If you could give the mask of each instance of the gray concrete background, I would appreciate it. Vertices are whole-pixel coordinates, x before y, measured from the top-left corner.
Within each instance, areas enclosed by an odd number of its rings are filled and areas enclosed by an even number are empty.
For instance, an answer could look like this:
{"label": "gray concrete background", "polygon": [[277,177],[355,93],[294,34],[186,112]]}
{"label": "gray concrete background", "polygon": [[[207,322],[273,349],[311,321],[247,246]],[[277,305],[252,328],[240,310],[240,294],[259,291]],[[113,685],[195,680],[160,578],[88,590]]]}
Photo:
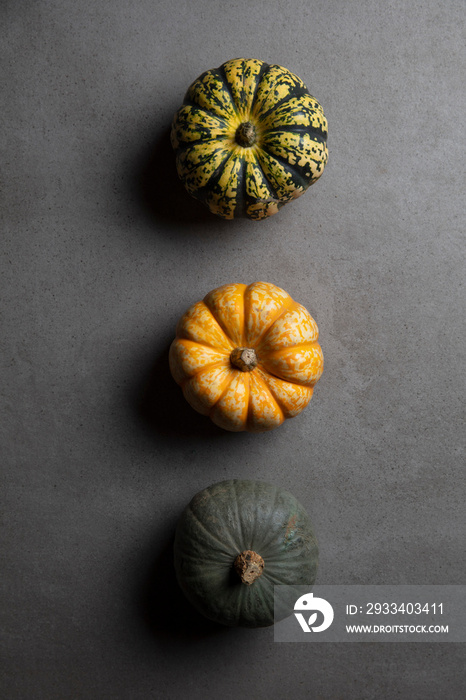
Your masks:
{"label": "gray concrete background", "polygon": [[[228,630],[205,623],[184,602],[174,581],[169,550],[176,518],[195,492],[222,478],[259,478],[287,487],[302,500],[313,520],[321,546],[319,583],[459,584],[465,581],[464,373],[465,351],[464,267],[464,2],[344,1],[236,2],[221,5],[204,1],[41,0],[2,3],[3,155],[1,338],[2,535],[2,648],[1,697],[9,700],[235,698],[355,699],[464,697],[464,645],[404,644],[274,645],[273,630]],[[239,55],[281,64],[298,74],[322,104],[329,122],[330,159],[322,179],[303,197],[266,222],[222,222],[191,201],[177,181],[166,131],[189,83],[205,70]],[[232,281],[249,283],[260,279],[278,284],[309,309],[319,324],[326,366],[308,410],[265,436],[221,432],[187,406],[168,373],[167,350],[181,312],[215,286]]]}

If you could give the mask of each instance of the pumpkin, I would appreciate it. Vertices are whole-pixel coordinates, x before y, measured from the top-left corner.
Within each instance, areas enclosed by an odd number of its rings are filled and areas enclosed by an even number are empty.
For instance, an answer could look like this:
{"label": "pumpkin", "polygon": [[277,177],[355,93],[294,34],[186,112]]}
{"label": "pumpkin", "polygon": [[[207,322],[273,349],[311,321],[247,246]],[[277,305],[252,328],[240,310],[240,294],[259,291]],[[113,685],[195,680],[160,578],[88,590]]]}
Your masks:
{"label": "pumpkin", "polygon": [[171,142],[176,154],[177,172],[188,192],[209,207],[212,212],[226,219],[241,217],[260,220],[278,212],[282,206],[304,193],[322,174],[328,158],[327,145],[327,122],[320,104],[309,92],[301,79],[280,65],[270,65],[260,60],[240,58],[226,62],[220,68],[206,71],[190,85],[181,108],[174,117],[171,132]]}
{"label": "pumpkin", "polygon": [[192,305],[179,321],[175,339],[170,348],[169,359],[172,376],[182,388],[185,398],[195,410],[210,417],[215,424],[229,431],[263,432],[278,427],[288,418],[296,416],[307,406],[323,370],[323,355],[318,340],[317,324],[307,310],[282,289],[272,284],[259,282],[251,284],[228,284],[211,291],[203,300]]}
{"label": "pumpkin", "polygon": [[[176,529],[174,549],[174,562],[178,582],[189,601],[207,618],[228,626],[260,627],[267,626],[291,614],[297,595],[289,597],[293,589],[281,589],[280,586],[309,586],[315,582],[318,562],[318,546],[309,517],[303,507],[292,494],[265,482],[244,480],[227,480],[213,485],[198,493],[184,510]],[[274,613],[274,585],[280,604]]]}

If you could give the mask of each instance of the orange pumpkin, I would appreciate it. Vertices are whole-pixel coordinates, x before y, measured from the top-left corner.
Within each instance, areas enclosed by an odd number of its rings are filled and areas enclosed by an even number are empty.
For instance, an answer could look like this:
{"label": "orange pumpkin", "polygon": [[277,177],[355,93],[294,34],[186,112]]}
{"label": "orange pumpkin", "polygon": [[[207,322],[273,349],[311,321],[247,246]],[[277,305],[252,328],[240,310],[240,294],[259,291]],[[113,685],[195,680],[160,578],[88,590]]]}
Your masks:
{"label": "orange pumpkin", "polygon": [[210,417],[215,424],[227,430],[261,432],[278,427],[287,418],[294,417],[306,407],[312,396],[315,385],[323,372],[323,355],[318,341],[318,327],[308,311],[277,286],[261,281],[248,286],[244,284],[228,284],[211,291],[204,299],[191,306],[178,323],[176,337],[170,348],[170,369],[175,380],[182,388],[185,398],[195,410]]}

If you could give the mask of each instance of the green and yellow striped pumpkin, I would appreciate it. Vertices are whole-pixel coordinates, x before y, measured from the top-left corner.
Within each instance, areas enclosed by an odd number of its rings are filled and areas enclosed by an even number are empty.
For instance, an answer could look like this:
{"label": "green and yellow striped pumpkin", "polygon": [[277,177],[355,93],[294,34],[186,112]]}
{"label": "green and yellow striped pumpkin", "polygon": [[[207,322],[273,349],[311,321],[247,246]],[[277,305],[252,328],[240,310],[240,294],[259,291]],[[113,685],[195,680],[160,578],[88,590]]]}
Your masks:
{"label": "green and yellow striped pumpkin", "polygon": [[244,216],[251,219],[260,220],[276,213],[283,205],[299,196],[321,176],[328,157],[327,145],[327,122],[320,104],[309,93],[301,79],[283,67],[254,59],[234,59],[215,69],[206,71],[189,87],[183,104],[174,117],[171,133],[171,142],[175,151],[178,175],[190,194],[207,205],[212,212],[226,219]]}

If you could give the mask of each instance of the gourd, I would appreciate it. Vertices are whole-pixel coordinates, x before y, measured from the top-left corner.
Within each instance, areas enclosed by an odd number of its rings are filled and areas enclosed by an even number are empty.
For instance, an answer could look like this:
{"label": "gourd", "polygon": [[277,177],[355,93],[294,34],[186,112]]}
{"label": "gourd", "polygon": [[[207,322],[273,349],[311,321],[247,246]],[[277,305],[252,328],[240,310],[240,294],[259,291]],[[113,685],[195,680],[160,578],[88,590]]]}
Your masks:
{"label": "gourd", "polygon": [[244,284],[228,284],[215,289],[188,309],[177,325],[176,337],[171,346],[169,354],[170,369],[175,380],[182,388],[185,398],[196,411],[209,416],[215,424],[229,431],[263,432],[276,428],[287,419],[298,415],[308,404],[323,370],[323,355],[318,340],[318,326],[304,306],[295,302],[287,292],[271,283],[257,282],[248,286]]}
{"label": "gourd", "polygon": [[[290,614],[297,595],[289,599],[291,588],[281,589],[280,586],[309,586],[315,582],[318,563],[318,547],[310,519],[303,507],[292,494],[266,482],[243,480],[227,480],[213,485],[198,493],[184,510],[176,529],[174,548],[174,561],[177,578],[183,592],[196,609],[209,619],[228,626],[260,627],[271,625]],[[278,599],[280,604],[274,615],[274,585],[278,591],[286,591]]]}
{"label": "gourd", "polygon": [[227,62],[218,68],[204,72],[188,89],[182,106],[175,115],[171,131],[171,142],[176,154],[176,164],[179,177],[190,194],[208,206],[213,213],[227,219],[244,216],[251,219],[260,220],[276,213],[282,206],[303,194],[322,174],[328,158],[327,141],[327,122],[320,104],[309,92],[301,79],[280,65],[270,65],[260,60],[239,58]]}

